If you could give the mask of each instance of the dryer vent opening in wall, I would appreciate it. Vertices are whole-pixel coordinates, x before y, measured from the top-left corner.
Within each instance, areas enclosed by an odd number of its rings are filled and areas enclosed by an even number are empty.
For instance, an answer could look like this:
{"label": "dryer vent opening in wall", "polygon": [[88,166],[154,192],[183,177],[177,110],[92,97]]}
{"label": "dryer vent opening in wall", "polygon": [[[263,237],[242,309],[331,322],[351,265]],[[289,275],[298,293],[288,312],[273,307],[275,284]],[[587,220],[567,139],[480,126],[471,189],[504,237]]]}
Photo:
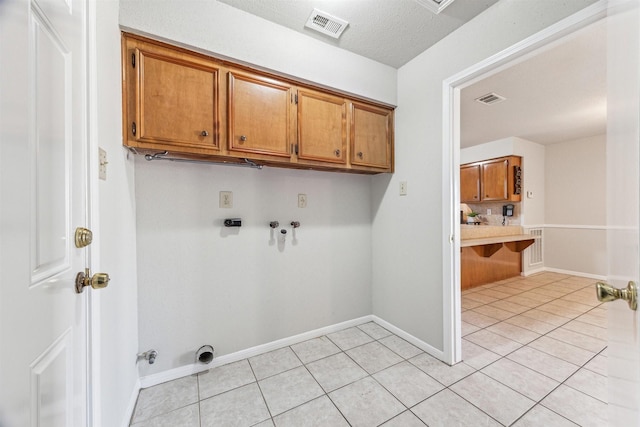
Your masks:
{"label": "dryer vent opening in wall", "polygon": [[321,33],[332,37],[338,39],[341,35],[348,25],[348,22],[321,11],[314,9],[306,23],[305,27],[312,29]]}

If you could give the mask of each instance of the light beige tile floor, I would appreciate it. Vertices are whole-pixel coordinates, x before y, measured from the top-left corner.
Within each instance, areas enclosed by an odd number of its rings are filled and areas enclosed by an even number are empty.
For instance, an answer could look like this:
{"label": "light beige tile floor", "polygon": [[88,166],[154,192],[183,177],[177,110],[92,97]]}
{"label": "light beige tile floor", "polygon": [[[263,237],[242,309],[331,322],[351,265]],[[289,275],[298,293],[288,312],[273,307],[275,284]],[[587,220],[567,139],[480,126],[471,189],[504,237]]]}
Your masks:
{"label": "light beige tile floor", "polygon": [[284,426],[363,426],[407,427],[420,426],[606,426],[607,401],[605,308],[596,300],[593,280],[554,273],[543,273],[525,278],[516,278],[486,285],[463,292],[462,305],[463,362],[450,367],[375,323],[368,323],[223,366],[195,375],[141,390],[131,423],[133,427]]}

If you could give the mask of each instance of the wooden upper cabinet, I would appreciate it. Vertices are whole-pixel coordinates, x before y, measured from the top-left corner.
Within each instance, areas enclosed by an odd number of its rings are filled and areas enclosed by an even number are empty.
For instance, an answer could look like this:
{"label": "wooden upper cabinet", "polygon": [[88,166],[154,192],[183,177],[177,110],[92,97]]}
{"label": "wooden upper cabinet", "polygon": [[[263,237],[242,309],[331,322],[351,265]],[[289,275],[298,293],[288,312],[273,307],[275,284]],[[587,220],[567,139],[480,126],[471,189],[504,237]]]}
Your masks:
{"label": "wooden upper cabinet", "polygon": [[218,95],[219,69],[196,56],[146,43],[127,41],[127,46],[122,50],[126,53],[124,60],[126,79],[130,92],[125,107],[127,120],[125,124],[126,140],[130,146],[141,148],[167,149],[179,146],[185,151],[196,153],[216,153],[219,148],[219,112]]}
{"label": "wooden upper cabinet", "polygon": [[298,159],[303,160],[318,161],[345,164],[347,157],[347,104],[346,99],[305,89],[298,90]]}
{"label": "wooden upper cabinet", "polygon": [[516,202],[521,201],[522,176],[521,165],[521,157],[517,156],[509,156],[461,165],[460,170],[460,200],[464,203],[499,201],[512,201]]}
{"label": "wooden upper cabinet", "polygon": [[481,200],[480,191],[480,165],[473,165],[469,166],[462,166],[460,169],[460,199],[462,203],[471,202],[478,202]]}
{"label": "wooden upper cabinet", "polygon": [[284,157],[290,157],[293,131],[291,109],[292,111],[292,88],[289,84],[263,77],[230,71],[228,75],[228,147],[229,151]]}
{"label": "wooden upper cabinet", "polygon": [[481,165],[482,200],[487,201],[500,201],[508,199],[508,169],[509,163],[508,159],[499,159],[486,162]]}
{"label": "wooden upper cabinet", "polygon": [[351,164],[356,165],[391,170],[392,166],[393,111],[392,110],[356,102],[352,102],[351,115],[351,130],[350,134],[351,142]]}
{"label": "wooden upper cabinet", "polygon": [[122,33],[123,144],[145,154],[167,151],[169,158],[186,158],[217,162],[253,163],[272,166],[375,174],[393,171],[393,107],[286,77],[273,74],[136,35]]}

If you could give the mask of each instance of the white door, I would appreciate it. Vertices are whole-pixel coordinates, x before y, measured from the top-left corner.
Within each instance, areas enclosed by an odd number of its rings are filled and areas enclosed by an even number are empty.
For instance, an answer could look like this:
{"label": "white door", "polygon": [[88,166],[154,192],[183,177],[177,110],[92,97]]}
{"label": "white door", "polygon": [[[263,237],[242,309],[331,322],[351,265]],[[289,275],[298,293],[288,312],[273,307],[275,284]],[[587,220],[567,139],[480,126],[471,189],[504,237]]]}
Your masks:
{"label": "white door", "polygon": [[0,426],[87,426],[87,292],[78,295],[74,289],[75,273],[84,270],[88,250],[74,247],[74,229],[79,226],[86,226],[87,210],[86,42],[85,3],[78,0],[2,0],[0,7]]}
{"label": "white door", "polygon": [[[631,1],[620,7],[611,7],[609,11],[608,32],[608,60],[607,69],[608,77],[607,170],[607,219],[608,231],[607,248],[609,263],[608,279],[610,284],[618,288],[625,288],[630,280],[638,283],[640,276],[640,260],[638,227],[640,221],[639,196],[640,134],[639,130],[640,106],[640,22],[637,1]],[[609,425],[614,426],[640,426],[640,327],[638,311],[631,311],[624,300],[607,303],[609,344],[607,349],[609,386]]]}

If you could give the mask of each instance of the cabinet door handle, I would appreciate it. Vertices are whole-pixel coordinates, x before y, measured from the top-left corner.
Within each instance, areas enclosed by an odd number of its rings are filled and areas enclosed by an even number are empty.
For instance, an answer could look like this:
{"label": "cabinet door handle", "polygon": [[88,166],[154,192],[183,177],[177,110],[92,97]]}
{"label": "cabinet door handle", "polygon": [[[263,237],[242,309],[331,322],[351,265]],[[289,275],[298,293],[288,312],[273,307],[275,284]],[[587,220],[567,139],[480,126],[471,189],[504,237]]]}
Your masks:
{"label": "cabinet door handle", "polygon": [[334,153],[336,157],[340,157],[341,153],[341,150],[337,149],[334,152]]}
{"label": "cabinet door handle", "polygon": [[205,137],[209,135],[209,133],[205,130],[204,129],[201,133],[201,136]]}
{"label": "cabinet door handle", "polygon": [[247,137],[245,135],[241,135],[240,137],[240,141],[244,142],[247,141]]}
{"label": "cabinet door handle", "polygon": [[363,152],[358,152],[357,155],[360,159],[363,159]]}

